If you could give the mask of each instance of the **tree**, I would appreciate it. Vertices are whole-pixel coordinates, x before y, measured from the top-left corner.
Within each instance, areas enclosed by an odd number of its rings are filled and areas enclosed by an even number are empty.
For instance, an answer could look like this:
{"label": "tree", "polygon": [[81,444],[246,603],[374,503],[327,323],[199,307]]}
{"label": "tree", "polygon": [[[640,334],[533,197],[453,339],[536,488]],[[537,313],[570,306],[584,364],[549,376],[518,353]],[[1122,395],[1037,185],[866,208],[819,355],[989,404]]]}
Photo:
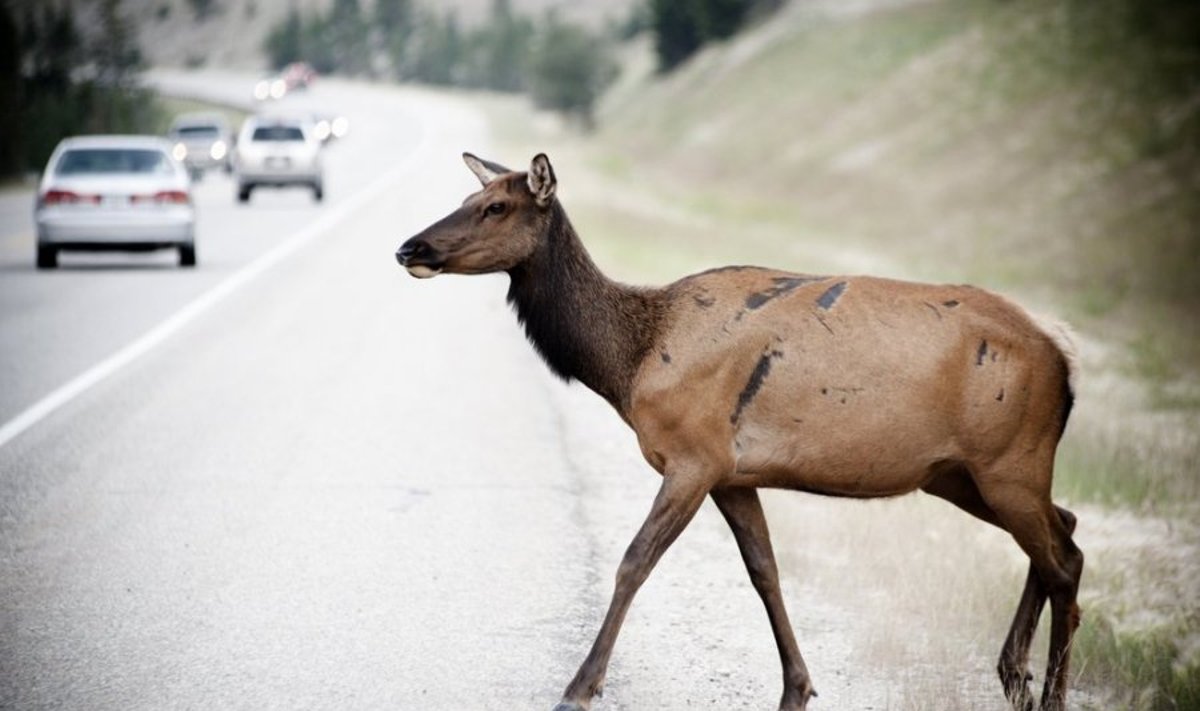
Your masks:
{"label": "tree", "polygon": [[398,33],[406,34],[412,30],[414,23],[414,10],[412,0],[376,0],[374,14],[375,25],[387,35]]}
{"label": "tree", "polygon": [[192,8],[194,17],[198,21],[203,22],[218,9],[216,0],[188,0]]}
{"label": "tree", "polygon": [[353,75],[368,73],[370,69],[370,50],[367,38],[368,33],[358,0],[335,0],[329,16],[329,26],[330,38],[339,69],[343,72]]}
{"label": "tree", "polygon": [[136,74],[143,67],[142,55],[137,43],[135,27],[120,12],[120,0],[103,0],[101,6],[101,31],[89,52],[96,68],[96,79],[104,86],[127,88],[136,82]]}
{"label": "tree", "polygon": [[[102,0],[98,6],[100,27],[91,43],[81,41],[71,1],[41,4],[36,12],[29,8],[20,22],[9,10],[8,0],[0,0],[0,145],[0,173],[41,168],[56,144],[65,136],[82,133],[144,133],[153,131],[160,112],[152,94],[139,85],[142,58],[133,26],[122,15],[119,0]],[[20,137],[15,144],[6,141],[12,136]],[[15,30],[17,40],[7,38]],[[15,54],[15,76],[11,65]],[[16,126],[9,126],[15,115]]]}
{"label": "tree", "polygon": [[655,45],[659,60],[659,70],[665,72],[669,71],[697,51],[704,41],[696,7],[696,0],[651,0],[651,26],[655,35]]}
{"label": "tree", "polygon": [[0,176],[18,175],[25,166],[22,146],[23,132],[21,122],[21,111],[23,104],[23,96],[21,76],[21,53],[20,32],[6,0],[0,0]]}
{"label": "tree", "polygon": [[378,41],[390,63],[391,73],[397,79],[404,79],[409,71],[411,40],[415,31],[416,17],[412,0],[376,0],[374,15],[374,24],[378,34]]}
{"label": "tree", "polygon": [[459,76],[464,52],[457,16],[453,10],[442,19],[430,13],[424,15],[420,30],[416,33],[419,38],[412,66],[412,79],[433,84],[448,85],[455,83]]}
{"label": "tree", "polygon": [[280,69],[290,63],[303,59],[302,40],[303,35],[302,20],[294,4],[282,23],[271,30],[265,40],[264,44],[270,65],[276,69]]}
{"label": "tree", "polygon": [[780,6],[780,0],[651,0],[649,26],[654,33],[660,71],[665,72],[669,71],[693,54],[707,41],[725,39],[737,33],[751,16],[767,14]]}
{"label": "tree", "polygon": [[479,44],[482,60],[481,84],[485,87],[501,91],[520,92],[524,84],[530,43],[534,35],[534,26],[528,19],[518,16],[513,12],[510,0],[493,0],[491,20],[484,28]]}
{"label": "tree", "polygon": [[616,65],[600,38],[577,26],[560,22],[554,15],[550,15],[540,33],[533,55],[529,80],[533,100],[537,106],[554,110],[580,120],[584,127],[589,129],[594,126],[594,109],[597,98],[616,76]]}

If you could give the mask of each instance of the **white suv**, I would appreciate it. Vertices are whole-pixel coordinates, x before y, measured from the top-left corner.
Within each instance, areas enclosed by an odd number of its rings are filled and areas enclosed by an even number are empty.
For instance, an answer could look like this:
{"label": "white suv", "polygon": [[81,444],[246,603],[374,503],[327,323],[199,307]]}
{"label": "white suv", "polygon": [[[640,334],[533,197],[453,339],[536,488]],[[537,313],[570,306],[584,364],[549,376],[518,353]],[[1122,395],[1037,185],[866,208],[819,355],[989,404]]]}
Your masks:
{"label": "white suv", "polygon": [[248,202],[253,189],[260,186],[305,186],[310,188],[316,201],[323,200],[323,170],[320,153],[322,142],[315,136],[313,125],[305,119],[259,116],[249,117],[243,124],[237,140],[234,161],[237,178],[237,197],[239,202]]}

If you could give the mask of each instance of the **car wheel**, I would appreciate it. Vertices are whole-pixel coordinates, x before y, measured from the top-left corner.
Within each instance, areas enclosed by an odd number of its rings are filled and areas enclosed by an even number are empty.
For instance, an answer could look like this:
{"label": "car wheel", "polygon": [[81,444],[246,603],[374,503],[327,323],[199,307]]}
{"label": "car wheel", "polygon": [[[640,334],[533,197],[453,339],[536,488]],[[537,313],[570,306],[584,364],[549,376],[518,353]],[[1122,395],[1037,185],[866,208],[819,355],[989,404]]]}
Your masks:
{"label": "car wheel", "polygon": [[253,185],[246,184],[248,185],[239,185],[237,196],[238,202],[243,203],[249,202],[252,190],[253,190]]}
{"label": "car wheel", "polygon": [[314,201],[319,202],[323,201],[323,185],[319,183],[314,183],[312,187],[313,193],[313,197]]}
{"label": "car wheel", "polygon": [[196,256],[194,244],[185,244],[179,246],[179,263],[181,267],[194,267],[196,264]]}
{"label": "car wheel", "polygon": [[38,245],[37,252],[36,265],[38,269],[52,269],[57,267],[57,250],[52,247]]}

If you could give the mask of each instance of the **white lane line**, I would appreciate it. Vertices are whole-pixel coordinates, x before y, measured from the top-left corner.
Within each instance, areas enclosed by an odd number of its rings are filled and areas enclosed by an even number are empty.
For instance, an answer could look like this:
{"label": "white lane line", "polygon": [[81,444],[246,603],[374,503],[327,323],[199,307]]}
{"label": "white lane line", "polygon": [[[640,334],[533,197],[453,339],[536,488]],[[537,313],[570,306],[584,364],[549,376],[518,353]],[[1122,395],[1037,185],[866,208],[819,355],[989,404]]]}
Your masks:
{"label": "white lane line", "polygon": [[422,127],[422,139],[403,161],[376,179],[351,197],[326,211],[314,222],[225,279],[136,340],[53,391],[5,423],[0,428],[0,449],[5,445],[61,407],[155,348],[214,306],[306,245],[392,185],[428,152],[433,140],[427,125]]}

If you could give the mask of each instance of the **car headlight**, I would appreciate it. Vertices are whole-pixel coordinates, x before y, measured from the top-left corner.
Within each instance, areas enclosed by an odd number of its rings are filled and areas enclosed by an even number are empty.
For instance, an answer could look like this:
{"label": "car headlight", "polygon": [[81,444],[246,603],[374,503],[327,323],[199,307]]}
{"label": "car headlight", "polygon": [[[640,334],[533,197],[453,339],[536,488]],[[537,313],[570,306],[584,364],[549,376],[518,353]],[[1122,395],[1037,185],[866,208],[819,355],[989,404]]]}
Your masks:
{"label": "car headlight", "polygon": [[285,95],[287,88],[286,82],[282,79],[275,79],[270,85],[270,94],[272,98],[279,99]]}
{"label": "car headlight", "polygon": [[172,149],[172,155],[175,160],[182,162],[187,156],[188,151],[186,145],[180,142],[175,144]]}
{"label": "car headlight", "polygon": [[348,134],[349,128],[349,122],[347,118],[343,116],[338,116],[332,121],[331,128],[332,135],[336,138],[341,138]]}
{"label": "car headlight", "polygon": [[210,147],[210,155],[213,160],[220,160],[226,156],[227,152],[226,144],[222,141],[218,140]]}
{"label": "car headlight", "polygon": [[331,133],[331,129],[330,122],[325,119],[321,119],[315,124],[314,131],[315,136],[318,140],[323,141],[329,138]]}
{"label": "car headlight", "polygon": [[262,80],[257,82],[254,88],[253,94],[255,99],[262,101],[269,97],[270,89],[270,84],[267,80]]}

